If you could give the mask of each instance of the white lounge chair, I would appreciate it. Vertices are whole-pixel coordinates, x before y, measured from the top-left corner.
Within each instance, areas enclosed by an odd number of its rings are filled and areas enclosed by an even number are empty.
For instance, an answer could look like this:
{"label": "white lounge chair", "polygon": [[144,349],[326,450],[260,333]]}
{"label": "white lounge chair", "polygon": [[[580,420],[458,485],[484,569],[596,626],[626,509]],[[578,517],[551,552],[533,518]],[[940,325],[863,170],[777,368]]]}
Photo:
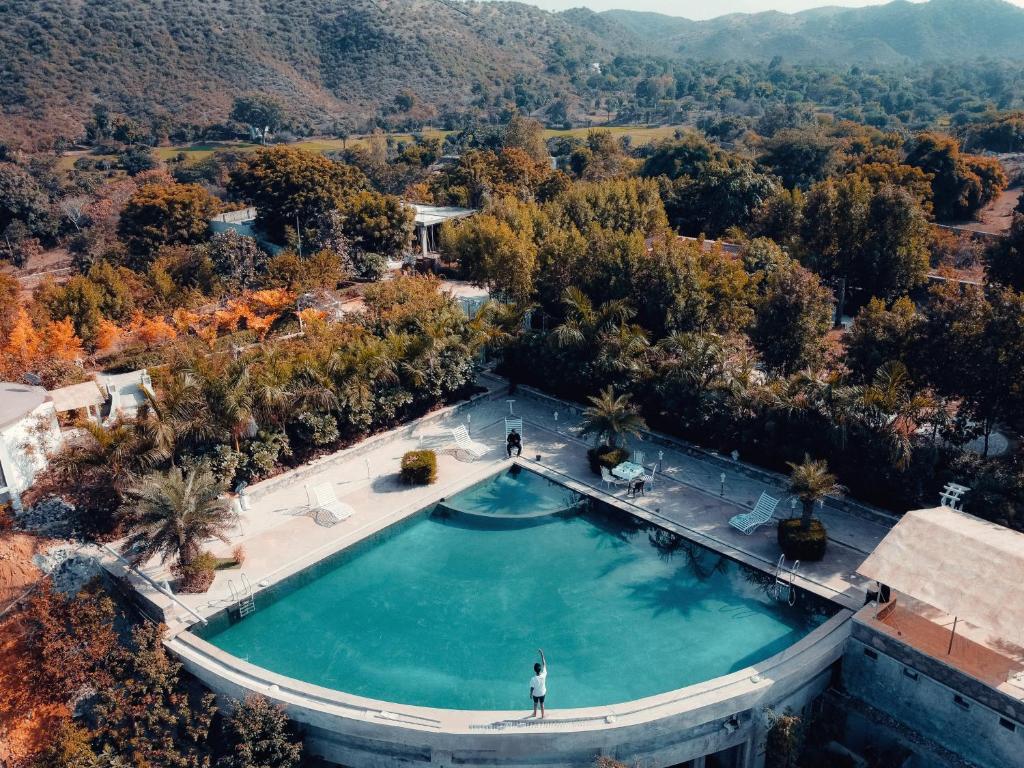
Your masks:
{"label": "white lounge chair", "polygon": [[506,439],[513,429],[521,436],[523,435],[523,418],[508,418],[507,416],[504,420],[505,426],[505,435]]}
{"label": "white lounge chair", "polygon": [[744,534],[750,534],[759,527],[772,519],[774,512],[781,500],[770,496],[762,492],[752,511],[734,516],[729,521],[730,525]]}
{"label": "white lounge chair", "polygon": [[630,481],[614,476],[606,466],[601,466],[601,477],[607,488],[610,489],[614,486],[621,487],[627,486]]}
{"label": "white lounge chair", "polygon": [[489,446],[479,442],[475,441],[471,438],[465,425],[460,425],[450,431],[456,444],[456,454],[461,453],[468,456],[474,461],[480,458],[490,450]]}
{"label": "white lounge chair", "polygon": [[310,514],[319,525],[326,527],[330,527],[349,518],[354,512],[353,508],[348,504],[339,500],[336,495],[332,485],[328,483],[321,483],[308,490],[310,498]]}

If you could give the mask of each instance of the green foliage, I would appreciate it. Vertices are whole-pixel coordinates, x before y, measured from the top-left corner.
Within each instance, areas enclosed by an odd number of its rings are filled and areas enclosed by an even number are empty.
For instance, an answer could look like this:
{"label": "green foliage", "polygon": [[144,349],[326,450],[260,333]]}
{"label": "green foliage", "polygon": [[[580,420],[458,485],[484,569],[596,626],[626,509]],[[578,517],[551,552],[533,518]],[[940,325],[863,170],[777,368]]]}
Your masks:
{"label": "green foliage", "polygon": [[296,419],[298,432],[303,439],[311,445],[319,447],[334,445],[340,437],[336,418],[330,414],[321,414],[310,411],[303,411]]}
{"label": "green foliage", "polygon": [[361,190],[348,195],[340,204],[344,217],[343,232],[356,248],[388,257],[400,257],[410,245],[412,238],[414,213],[398,197]]}
{"label": "green foliage", "polygon": [[600,445],[596,447],[588,449],[587,454],[591,471],[596,475],[600,475],[602,467],[609,469],[609,470],[628,460],[630,455],[628,451],[622,448],[618,448],[608,445]]}
{"label": "green foliage", "polygon": [[191,768],[210,764],[209,733],[215,710],[213,693],[193,694],[183,684],[180,665],[169,657],[161,641],[162,626],[143,624],[133,628],[130,646],[116,646],[108,661],[110,672],[109,682],[98,687],[94,708],[97,726],[94,732],[94,747],[100,750],[109,749],[132,765],[158,765],[170,768]]}
{"label": "green foliage", "polygon": [[244,449],[245,457],[242,466],[242,470],[247,480],[252,481],[258,480],[269,476],[277,464],[282,455],[291,455],[290,443],[286,434],[278,431],[269,432],[261,430],[251,439],[247,442]]}
{"label": "green foliage", "polygon": [[804,510],[799,525],[805,531],[809,529],[812,521],[814,505],[828,496],[840,495],[845,492],[845,488],[839,484],[836,476],[829,472],[827,460],[813,460],[805,453],[803,463],[786,462],[790,468],[789,491],[801,501]]}
{"label": "green foliage", "polygon": [[262,132],[265,128],[276,132],[284,120],[285,108],[281,101],[273,96],[262,94],[252,94],[247,96],[237,97],[234,101],[230,114],[230,118],[250,126]]}
{"label": "green foliage", "polygon": [[400,477],[405,484],[424,485],[436,483],[437,475],[437,457],[435,452],[431,450],[407,451],[403,456],[401,462]]}
{"label": "green foliage", "polygon": [[304,230],[315,230],[322,218],[336,209],[344,209],[346,200],[351,194],[365,189],[366,181],[362,173],[352,167],[337,163],[321,155],[301,149],[281,146],[259,150],[249,155],[230,174],[229,193],[256,206],[258,210],[258,225],[274,242],[285,242],[286,228],[295,228],[296,224]]}
{"label": "green foliage", "polygon": [[217,212],[218,202],[203,187],[193,184],[147,184],[134,193],[126,204],[120,218],[119,233],[129,247],[135,264],[146,264],[158,248],[165,245],[198,243],[207,237],[210,218]]}
{"label": "green foliage", "polygon": [[129,531],[129,536],[123,548],[137,565],[158,554],[163,562],[172,557],[187,568],[199,557],[201,543],[213,537],[227,543],[226,532],[233,523],[227,503],[221,496],[224,489],[214,478],[207,466],[200,466],[188,472],[175,468],[164,474],[152,474],[126,492],[127,502],[121,512]]}
{"label": "green foliage", "polygon": [[918,136],[911,147],[906,162],[933,175],[932,185],[935,215],[939,221],[954,221],[972,218],[978,210],[996,197],[1007,185],[1007,179],[998,162],[994,159],[962,154],[959,145],[955,139],[931,133],[923,133]]}
{"label": "green foliage", "polygon": [[254,238],[242,235],[233,229],[213,235],[204,247],[206,256],[210,259],[213,272],[231,289],[236,290],[254,287],[261,276],[266,270],[269,257],[259,246]]}
{"label": "green foliage", "polygon": [[769,731],[766,742],[765,759],[765,768],[798,768],[806,739],[806,727],[802,718],[793,714],[788,710],[784,714],[777,716],[776,722],[773,728]]}
{"label": "green foliage", "polygon": [[987,277],[990,281],[999,283],[1018,291],[1024,291],[1024,213],[1019,212],[1014,215],[1010,231],[1005,238],[990,246],[986,254]]}
{"label": "green foliage", "polygon": [[225,754],[216,761],[215,768],[296,768],[300,763],[302,755],[301,740],[294,725],[289,721],[283,711],[264,697],[250,694],[243,702],[235,702],[233,710],[223,725],[224,745]]}
{"label": "green foliage", "polygon": [[905,297],[895,301],[890,308],[880,299],[872,299],[857,315],[846,339],[846,351],[845,363],[855,381],[867,381],[885,362],[900,361],[909,368],[916,368],[923,341],[925,320],[911,300]]}
{"label": "green foliage", "polygon": [[754,304],[754,323],[751,329],[751,338],[769,368],[788,374],[822,361],[824,339],[830,328],[833,313],[831,293],[816,275],[779,252],[775,263],[759,274],[758,296]]}
{"label": "green foliage", "polygon": [[636,407],[632,404],[630,395],[617,395],[609,386],[597,396],[588,397],[590,404],[584,411],[581,423],[581,436],[594,435],[598,444],[605,439],[611,448],[617,448],[619,440],[638,435],[646,428],[646,423]]}
{"label": "green foliage", "polygon": [[461,223],[446,222],[442,228],[442,242],[447,255],[458,261],[460,268],[468,279],[485,286],[493,293],[507,297],[509,301],[521,305],[528,304],[533,294],[534,278],[537,268],[537,251],[531,239],[516,232],[505,222],[492,215],[480,214]]}
{"label": "green foliage", "polygon": [[817,562],[824,558],[827,548],[828,539],[826,530],[822,522],[817,519],[810,520],[805,528],[799,519],[788,519],[778,521],[777,534],[777,540],[780,547],[787,559],[805,562]]}

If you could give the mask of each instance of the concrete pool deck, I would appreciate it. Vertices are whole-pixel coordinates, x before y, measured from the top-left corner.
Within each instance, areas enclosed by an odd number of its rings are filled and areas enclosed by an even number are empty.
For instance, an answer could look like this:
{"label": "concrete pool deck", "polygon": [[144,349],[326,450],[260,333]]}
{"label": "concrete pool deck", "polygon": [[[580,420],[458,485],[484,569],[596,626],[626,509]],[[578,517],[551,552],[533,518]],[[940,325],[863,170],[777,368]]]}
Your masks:
{"label": "concrete pool deck", "polygon": [[[506,381],[484,375],[485,393],[248,488],[246,508],[228,543],[208,542],[209,551],[225,557],[238,545],[247,551],[242,567],[219,571],[207,594],[169,596],[156,585],[170,578],[169,568],[154,561],[142,567],[143,579],[112,556],[103,563],[114,575],[127,578],[152,613],[169,624],[165,644],[186,667],[227,703],[256,691],[282,706],[301,725],[311,753],[354,768],[382,768],[396,765],[561,768],[591,764],[597,753],[658,767],[675,765],[707,755],[729,755],[730,765],[754,768],[762,763],[771,712],[803,709],[827,687],[850,633],[853,612],[863,604],[863,583],[854,571],[887,531],[891,517],[877,510],[831,501],[818,511],[830,531],[830,549],[823,562],[802,566],[794,583],[842,605],[836,615],[785,650],[757,664],[714,679],[644,699],[601,707],[549,710],[547,720],[530,719],[527,711],[511,712],[436,709],[372,700],[294,680],[226,653],[186,629],[236,604],[245,574],[259,608],[261,590],[511,465],[504,451],[504,417],[510,414]],[[578,407],[523,388],[511,399],[515,417],[523,418],[524,455],[515,461],[560,483],[771,574],[779,555],[772,524],[746,537],[728,526],[729,517],[751,508],[762,491],[784,498],[784,478],[653,433],[631,442],[631,448],[645,451],[647,464],[662,459],[653,486],[641,498],[627,498],[624,489],[609,494],[589,469]],[[356,511],[348,520],[326,529],[302,513],[307,505],[306,487],[325,482]],[[438,449],[438,483],[413,488],[400,483],[397,474],[402,453],[417,448]],[[479,461],[465,463],[444,450],[453,446],[450,429],[467,424],[474,439],[491,447]],[[790,506],[784,501],[779,510],[787,516]]]}
{"label": "concrete pool deck", "polygon": [[[486,375],[481,382],[490,389],[471,401],[443,409],[389,433],[379,434],[354,446],[248,488],[248,507],[229,536],[229,544],[211,540],[206,547],[217,556],[228,557],[237,545],[246,550],[243,566],[218,571],[209,592],[199,595],[176,595],[176,600],[200,616],[208,616],[233,603],[242,588],[243,573],[255,592],[453,493],[494,474],[508,463],[504,448],[504,419],[509,413],[509,398],[516,417],[524,419],[524,450],[521,463],[573,489],[598,498],[769,573],[774,572],[779,552],[772,523],[747,536],[728,526],[729,517],[750,509],[762,491],[783,498],[782,477],[652,434],[630,442],[630,449],[645,451],[648,464],[662,458],[653,487],[637,498],[628,498],[624,489],[610,493],[590,470],[585,452],[590,443],[580,438],[580,415],[574,406],[522,388],[510,399],[504,381]],[[830,502],[817,511],[829,530],[829,551],[822,562],[801,564],[795,583],[855,611],[863,604],[865,580],[854,571],[888,531],[886,513],[871,511],[861,515]],[[356,510],[351,518],[328,529],[302,513],[308,504],[306,487],[326,482],[332,485],[338,497]],[[438,449],[438,482],[431,486],[405,486],[397,478],[401,455],[416,448]],[[138,576],[131,576],[133,586],[162,612],[173,633],[198,619]],[[489,453],[475,462],[462,461],[444,450],[453,446],[449,429],[466,423],[474,439],[492,447]],[[153,560],[140,570],[158,584],[171,579],[170,568]],[[788,516],[791,508],[784,497],[776,515]]]}

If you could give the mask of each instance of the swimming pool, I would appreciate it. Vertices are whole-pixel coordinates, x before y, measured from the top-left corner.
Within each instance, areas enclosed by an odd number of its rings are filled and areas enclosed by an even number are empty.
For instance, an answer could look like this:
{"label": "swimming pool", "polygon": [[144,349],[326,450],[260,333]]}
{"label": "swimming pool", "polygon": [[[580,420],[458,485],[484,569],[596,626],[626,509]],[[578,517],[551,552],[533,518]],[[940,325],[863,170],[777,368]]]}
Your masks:
{"label": "swimming pool", "polygon": [[257,612],[237,622],[224,612],[198,631],[208,642],[240,658],[286,676],[378,700],[429,707],[486,710],[529,709],[528,686],[537,647],[543,647],[550,662],[548,707],[565,708],[611,704],[657,694],[726,674],[772,656],[800,639],[835,611],[828,602],[802,593],[795,607],[771,598],[767,576],[614,508],[575,495],[556,483],[517,467],[446,500],[290,578],[256,597]]}

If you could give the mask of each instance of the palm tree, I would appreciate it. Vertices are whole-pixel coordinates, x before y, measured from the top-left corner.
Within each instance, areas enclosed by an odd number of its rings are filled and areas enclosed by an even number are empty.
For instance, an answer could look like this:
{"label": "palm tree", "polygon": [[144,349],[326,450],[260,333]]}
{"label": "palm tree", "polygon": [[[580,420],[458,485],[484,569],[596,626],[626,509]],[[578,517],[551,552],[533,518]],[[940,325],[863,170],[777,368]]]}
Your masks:
{"label": "palm tree", "polygon": [[798,497],[802,504],[801,528],[805,530],[810,528],[815,503],[827,496],[841,495],[846,489],[837,482],[837,477],[829,472],[826,460],[812,460],[809,455],[805,454],[804,462],[798,465],[792,462],[787,462],[791,470],[789,485],[790,492]]}
{"label": "palm tree", "polygon": [[226,533],[233,521],[227,500],[221,497],[224,488],[214,477],[208,466],[204,464],[188,472],[174,467],[165,474],[153,473],[126,492],[127,500],[120,511],[130,531],[124,548],[131,553],[132,564],[138,565],[159,554],[162,562],[174,557],[181,566],[188,567],[199,554],[203,542],[211,538],[227,542]]}
{"label": "palm tree", "polygon": [[596,445],[600,445],[602,438],[606,438],[611,447],[616,447],[619,438],[631,435],[638,436],[647,425],[631,401],[631,396],[627,394],[616,396],[612,388],[608,387],[599,394],[588,398],[592,405],[584,410],[581,435],[595,434]]}

